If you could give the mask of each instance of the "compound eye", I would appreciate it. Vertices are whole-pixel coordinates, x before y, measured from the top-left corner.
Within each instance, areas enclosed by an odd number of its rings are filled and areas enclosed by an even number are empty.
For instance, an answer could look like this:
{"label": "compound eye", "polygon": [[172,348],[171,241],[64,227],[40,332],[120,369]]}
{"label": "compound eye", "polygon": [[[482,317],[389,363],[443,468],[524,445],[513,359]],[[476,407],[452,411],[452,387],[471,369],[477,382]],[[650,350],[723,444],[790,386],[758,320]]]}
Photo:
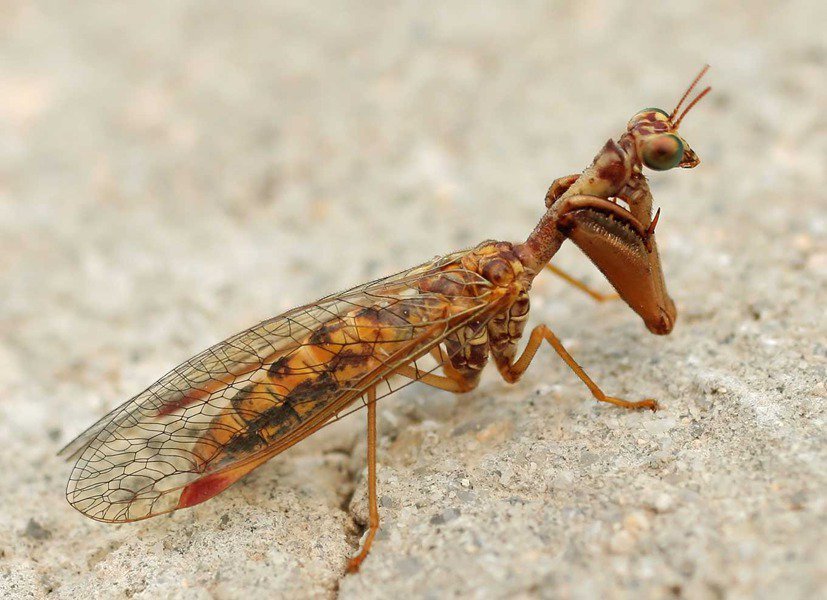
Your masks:
{"label": "compound eye", "polygon": [[682,140],[674,134],[662,134],[645,141],[643,146],[642,155],[642,159],[645,165],[654,170],[668,170],[677,166],[681,162],[684,152],[684,148]]}

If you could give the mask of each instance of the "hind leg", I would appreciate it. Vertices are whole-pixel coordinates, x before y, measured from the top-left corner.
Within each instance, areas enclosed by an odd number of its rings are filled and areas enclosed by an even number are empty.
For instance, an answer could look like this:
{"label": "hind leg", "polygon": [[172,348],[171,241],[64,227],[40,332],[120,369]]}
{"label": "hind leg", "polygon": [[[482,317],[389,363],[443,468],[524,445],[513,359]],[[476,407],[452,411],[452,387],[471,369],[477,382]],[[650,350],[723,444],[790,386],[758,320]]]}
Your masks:
{"label": "hind leg", "polygon": [[376,390],[375,386],[368,391],[367,414],[367,449],[368,483],[369,523],[368,533],[360,552],[350,560],[347,569],[350,574],[358,571],[361,564],[368,555],[380,523],[377,498],[376,473],[377,460],[376,455],[377,434],[376,419]]}

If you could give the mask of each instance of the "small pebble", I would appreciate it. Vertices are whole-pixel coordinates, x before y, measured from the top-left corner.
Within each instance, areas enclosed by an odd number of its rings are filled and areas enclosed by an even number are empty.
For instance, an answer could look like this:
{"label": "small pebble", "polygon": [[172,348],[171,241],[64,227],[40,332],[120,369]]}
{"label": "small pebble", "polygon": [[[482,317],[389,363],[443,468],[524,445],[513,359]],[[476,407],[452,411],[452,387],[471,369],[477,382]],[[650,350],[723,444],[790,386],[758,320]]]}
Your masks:
{"label": "small pebble", "polygon": [[623,521],[623,528],[633,533],[648,531],[651,526],[650,520],[644,512],[640,511],[636,511],[628,515]]}
{"label": "small pebble", "polygon": [[665,493],[661,493],[655,498],[654,505],[655,510],[660,513],[664,513],[669,511],[673,505],[673,500],[670,495]]}
{"label": "small pebble", "polygon": [[635,542],[634,536],[628,530],[620,530],[612,536],[609,544],[609,548],[612,553],[619,554],[624,554],[628,553],[633,549]]}

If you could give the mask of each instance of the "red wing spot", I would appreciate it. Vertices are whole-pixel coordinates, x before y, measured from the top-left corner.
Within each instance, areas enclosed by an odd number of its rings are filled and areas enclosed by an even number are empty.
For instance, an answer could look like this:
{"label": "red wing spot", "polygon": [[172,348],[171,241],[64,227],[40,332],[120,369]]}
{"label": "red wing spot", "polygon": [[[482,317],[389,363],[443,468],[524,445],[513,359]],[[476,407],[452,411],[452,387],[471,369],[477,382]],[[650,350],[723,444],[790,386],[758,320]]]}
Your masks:
{"label": "red wing spot", "polygon": [[220,493],[236,481],[241,476],[234,472],[227,473],[218,473],[206,476],[186,486],[182,492],[176,509],[190,507],[205,501]]}
{"label": "red wing spot", "polygon": [[205,476],[184,487],[180,496],[176,510],[192,506],[205,501],[220,493],[242,477],[268,460],[270,456],[266,455],[257,458],[250,462]]}

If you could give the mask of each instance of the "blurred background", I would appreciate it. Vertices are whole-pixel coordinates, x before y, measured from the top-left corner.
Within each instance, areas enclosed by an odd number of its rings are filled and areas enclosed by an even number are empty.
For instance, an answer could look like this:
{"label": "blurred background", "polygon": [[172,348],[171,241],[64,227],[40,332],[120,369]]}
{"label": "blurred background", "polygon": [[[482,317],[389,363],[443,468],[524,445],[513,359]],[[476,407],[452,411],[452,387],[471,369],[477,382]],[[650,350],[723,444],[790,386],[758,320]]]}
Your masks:
{"label": "blurred background", "polygon": [[[367,597],[404,593],[431,597],[758,596],[815,597],[825,592],[825,476],[824,425],[827,277],[827,94],[824,2],[325,2],[36,2],[1,0],[0,5],[0,441],[0,591],[6,597],[244,597],[248,594]],[[634,397],[657,396],[666,408],[656,415],[625,414],[595,405],[547,348],[518,387],[487,374],[479,391],[460,398],[413,385],[383,410],[380,486],[384,529],[359,577],[342,576],[365,519],[361,417],[279,458],[225,494],[194,510],[121,528],[97,524],[72,511],[62,496],[69,467],[53,454],[86,426],[193,353],[247,326],[317,297],[490,238],[522,241],[541,217],[546,188],[555,178],[584,169],[607,139],[619,136],[632,114],[649,105],[670,109],[705,62],[713,91],[686,119],[681,132],[703,160],[696,170],[652,175],[664,271],[680,315],[674,335],[655,339],[623,305],[597,305],[555,279],[539,278],[532,299],[532,324],[547,322],[608,392]],[[557,262],[598,287],[608,286],[585,258],[566,246]]]}

